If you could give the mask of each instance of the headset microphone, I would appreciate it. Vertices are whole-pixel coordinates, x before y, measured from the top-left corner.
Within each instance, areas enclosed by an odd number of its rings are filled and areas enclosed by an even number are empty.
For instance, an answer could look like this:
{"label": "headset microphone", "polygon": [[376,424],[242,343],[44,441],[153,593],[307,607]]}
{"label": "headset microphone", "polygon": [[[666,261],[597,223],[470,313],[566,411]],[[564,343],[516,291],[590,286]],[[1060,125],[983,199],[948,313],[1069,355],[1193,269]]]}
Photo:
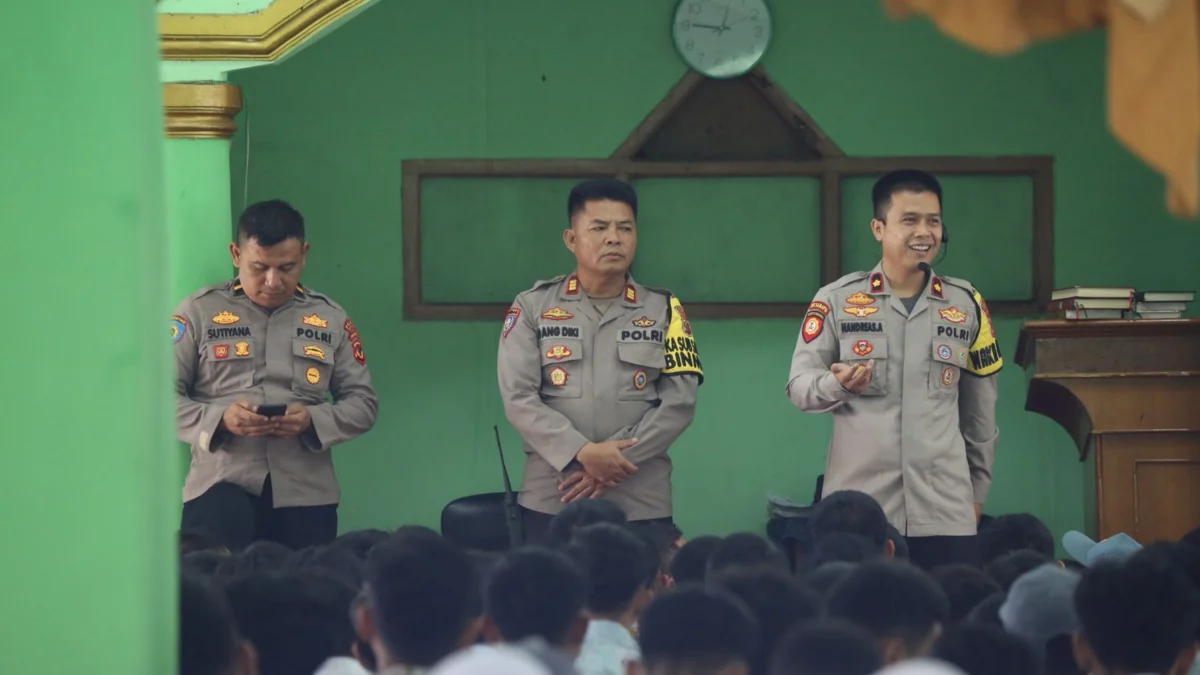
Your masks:
{"label": "headset microphone", "polygon": [[941,239],[941,243],[945,244],[949,242],[948,232],[945,226],[943,224],[943,231]]}
{"label": "headset microphone", "polygon": [[931,273],[931,268],[929,264],[924,262],[920,262],[917,267],[927,275]]}

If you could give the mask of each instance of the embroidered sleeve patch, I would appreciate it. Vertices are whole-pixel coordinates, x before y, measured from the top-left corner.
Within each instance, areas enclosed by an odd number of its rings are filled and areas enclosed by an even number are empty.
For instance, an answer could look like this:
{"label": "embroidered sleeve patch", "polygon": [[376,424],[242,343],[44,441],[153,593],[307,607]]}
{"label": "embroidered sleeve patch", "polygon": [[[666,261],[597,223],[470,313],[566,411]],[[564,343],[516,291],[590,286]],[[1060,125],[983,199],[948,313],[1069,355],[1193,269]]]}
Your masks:
{"label": "embroidered sleeve patch", "polygon": [[507,337],[514,327],[521,313],[521,308],[513,306],[509,309],[504,322],[502,332],[502,339]]}
{"label": "embroidered sleeve patch", "polygon": [[967,363],[965,367],[968,372],[978,376],[985,376],[993,374],[1001,370],[1003,366],[1003,360],[999,347],[994,326],[981,294],[976,290],[973,294],[973,300],[980,308],[980,324],[977,328],[977,334],[969,349]]}
{"label": "embroidered sleeve patch", "polygon": [[348,317],[343,325],[353,350],[354,359],[361,365],[366,365],[366,360],[365,353],[363,349],[361,339],[356,328],[351,320]]}
{"label": "embroidered sleeve patch", "polygon": [[660,373],[667,375],[685,373],[692,373],[698,375],[702,383],[704,374],[692,330],[685,311],[677,298],[670,296],[670,320],[666,333],[664,347],[666,366]]}
{"label": "embroidered sleeve patch", "polygon": [[805,315],[802,330],[802,337],[806,343],[810,343],[818,337],[823,330],[825,319],[825,315],[818,312],[810,311]]}
{"label": "embroidered sleeve patch", "polygon": [[172,343],[178,343],[183,337],[186,331],[188,324],[187,319],[180,315],[173,315],[171,321],[171,335]]}

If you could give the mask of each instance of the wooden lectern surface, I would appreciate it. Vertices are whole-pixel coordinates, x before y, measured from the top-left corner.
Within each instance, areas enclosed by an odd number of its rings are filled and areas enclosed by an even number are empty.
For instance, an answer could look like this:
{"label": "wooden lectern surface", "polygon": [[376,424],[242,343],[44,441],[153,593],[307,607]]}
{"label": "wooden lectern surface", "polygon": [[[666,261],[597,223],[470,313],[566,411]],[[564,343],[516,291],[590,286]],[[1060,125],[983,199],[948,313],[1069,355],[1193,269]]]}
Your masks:
{"label": "wooden lectern surface", "polygon": [[1028,321],[1022,328],[1016,359],[1030,377],[1025,409],[1048,416],[1065,428],[1075,441],[1087,474],[1087,512],[1090,535],[1104,537],[1123,531],[1144,543],[1162,539],[1175,539],[1200,525],[1200,320],[1151,320]]}

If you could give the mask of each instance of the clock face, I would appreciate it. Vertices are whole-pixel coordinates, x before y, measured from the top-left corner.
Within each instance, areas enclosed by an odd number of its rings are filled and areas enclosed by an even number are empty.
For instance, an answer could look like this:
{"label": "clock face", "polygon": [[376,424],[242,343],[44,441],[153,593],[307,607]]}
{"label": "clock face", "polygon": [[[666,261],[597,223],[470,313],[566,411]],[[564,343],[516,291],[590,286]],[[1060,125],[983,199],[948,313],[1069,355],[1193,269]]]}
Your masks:
{"label": "clock face", "polygon": [[754,67],[763,56],[771,37],[771,25],[770,16],[764,0],[681,0],[677,8],[672,29],[676,48],[689,67],[709,77],[725,79],[740,76]]}

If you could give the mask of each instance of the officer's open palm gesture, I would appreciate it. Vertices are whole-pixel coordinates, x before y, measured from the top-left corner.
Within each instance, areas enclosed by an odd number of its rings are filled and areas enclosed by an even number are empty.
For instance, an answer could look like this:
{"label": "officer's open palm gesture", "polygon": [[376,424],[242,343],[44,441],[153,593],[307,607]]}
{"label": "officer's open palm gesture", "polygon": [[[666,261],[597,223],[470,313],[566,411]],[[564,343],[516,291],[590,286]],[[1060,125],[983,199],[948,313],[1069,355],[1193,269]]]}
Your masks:
{"label": "officer's open palm gesture", "polygon": [[831,366],[831,370],[841,386],[848,391],[859,394],[865,391],[871,382],[875,362],[872,358],[865,366],[860,364],[853,366],[842,363],[835,363]]}

